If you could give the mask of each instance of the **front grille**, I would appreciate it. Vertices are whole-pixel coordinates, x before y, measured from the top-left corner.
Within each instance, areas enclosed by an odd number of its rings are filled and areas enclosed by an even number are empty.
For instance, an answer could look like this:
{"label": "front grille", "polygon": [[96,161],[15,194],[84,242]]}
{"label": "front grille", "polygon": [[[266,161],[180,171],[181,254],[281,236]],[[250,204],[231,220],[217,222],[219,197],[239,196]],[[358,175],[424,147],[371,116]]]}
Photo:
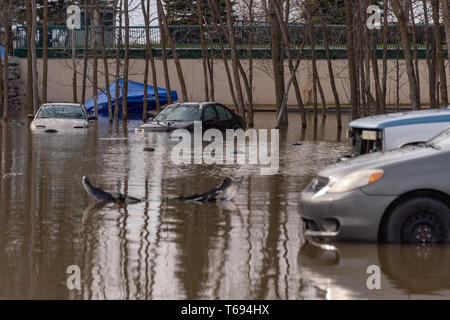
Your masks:
{"label": "front grille", "polygon": [[329,183],[329,179],[324,177],[317,177],[315,178],[314,178],[310,185],[308,189],[311,192],[316,193],[320,191],[322,189]]}

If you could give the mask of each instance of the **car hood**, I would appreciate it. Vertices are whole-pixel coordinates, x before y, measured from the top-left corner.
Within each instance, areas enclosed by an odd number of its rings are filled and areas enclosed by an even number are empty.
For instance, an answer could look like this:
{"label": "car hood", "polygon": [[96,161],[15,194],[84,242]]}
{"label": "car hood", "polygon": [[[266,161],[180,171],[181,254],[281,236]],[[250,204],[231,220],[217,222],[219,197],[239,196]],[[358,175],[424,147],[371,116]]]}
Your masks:
{"label": "car hood", "polygon": [[409,160],[423,158],[442,151],[437,150],[430,147],[409,146],[404,148],[381,152],[377,152],[369,154],[361,155],[349,160],[337,163],[327,167],[319,172],[317,176],[339,178],[356,171],[368,169],[380,169],[393,164]]}
{"label": "car hood", "polygon": [[188,129],[193,126],[194,122],[195,121],[150,121],[147,123],[142,125],[137,128],[143,131],[169,131],[177,129]]}
{"label": "car hood", "polygon": [[71,129],[78,129],[87,128],[89,124],[86,119],[67,119],[45,118],[37,118],[32,121],[31,127],[32,129],[41,130],[47,130],[51,129],[59,131],[63,131]]}

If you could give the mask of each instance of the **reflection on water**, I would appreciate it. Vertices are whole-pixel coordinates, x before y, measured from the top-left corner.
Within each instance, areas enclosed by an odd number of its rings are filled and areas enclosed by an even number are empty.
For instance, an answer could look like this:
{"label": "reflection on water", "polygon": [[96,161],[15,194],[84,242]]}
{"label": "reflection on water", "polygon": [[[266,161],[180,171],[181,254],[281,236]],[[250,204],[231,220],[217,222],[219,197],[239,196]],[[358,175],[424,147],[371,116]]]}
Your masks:
{"label": "reflection on water", "polygon": [[[447,299],[450,295],[450,246],[397,245],[349,244],[334,244],[334,248],[323,249],[308,242],[302,248],[299,253],[298,262],[307,277],[315,280],[316,285],[326,292],[329,299],[345,299],[349,298],[370,299],[422,299],[426,298],[441,299]],[[374,273],[367,273],[367,268],[374,265],[381,269],[381,289],[369,290],[367,286],[367,278]]]}
{"label": "reflection on water", "polygon": [[[341,251],[331,262],[316,254],[301,258],[305,241],[301,233],[301,222],[296,210],[298,196],[318,169],[334,162],[340,155],[348,153],[350,147],[342,132],[337,132],[335,116],[329,115],[325,123],[319,122],[315,130],[312,125],[305,132],[300,129],[299,114],[290,114],[290,129],[280,132],[280,173],[272,176],[261,176],[258,166],[246,165],[217,166],[205,164],[174,166],[169,159],[173,144],[166,134],[144,133],[135,134],[134,129],[139,123],[130,122],[127,128],[109,126],[103,119],[88,133],[47,134],[32,134],[27,126],[11,126],[3,123],[0,132],[0,298],[117,299],[282,299],[360,297],[370,296],[340,278],[365,283],[365,269],[356,270],[361,261],[370,261],[380,249],[374,244],[363,250],[350,249]],[[224,204],[209,203],[201,204],[167,200],[167,196],[192,194],[216,187],[226,175],[243,178],[241,190],[232,203]],[[108,191],[145,198],[150,201],[126,206],[114,204],[95,207],[81,185],[81,178],[85,175]],[[385,278],[395,297],[411,293],[406,278],[392,276],[404,270],[393,260],[399,253],[391,252]],[[66,270],[71,264],[81,267],[81,291],[68,291]],[[271,128],[275,121],[275,113],[256,113],[257,128]],[[448,281],[425,291],[418,283],[417,290],[425,294],[445,294],[448,287]],[[419,278],[420,272],[408,272],[404,275]],[[146,147],[154,148],[155,152],[143,152]],[[437,259],[447,259],[438,255]]]}

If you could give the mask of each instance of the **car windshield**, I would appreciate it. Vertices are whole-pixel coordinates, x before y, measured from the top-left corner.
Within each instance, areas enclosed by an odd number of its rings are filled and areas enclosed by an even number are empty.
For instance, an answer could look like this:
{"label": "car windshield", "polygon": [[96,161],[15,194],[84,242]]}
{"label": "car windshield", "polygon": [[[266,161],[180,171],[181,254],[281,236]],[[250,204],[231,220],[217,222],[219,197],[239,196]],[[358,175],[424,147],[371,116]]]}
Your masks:
{"label": "car windshield", "polygon": [[450,128],[447,129],[437,136],[429,141],[426,145],[433,146],[440,148],[450,148]]}
{"label": "car windshield", "polygon": [[86,119],[86,116],[81,106],[65,105],[47,105],[43,106],[37,116],[37,118],[57,118],[78,119]]}
{"label": "car windshield", "polygon": [[201,120],[202,109],[197,105],[184,106],[182,105],[180,106],[168,106],[157,115],[154,119],[154,121],[197,121]]}

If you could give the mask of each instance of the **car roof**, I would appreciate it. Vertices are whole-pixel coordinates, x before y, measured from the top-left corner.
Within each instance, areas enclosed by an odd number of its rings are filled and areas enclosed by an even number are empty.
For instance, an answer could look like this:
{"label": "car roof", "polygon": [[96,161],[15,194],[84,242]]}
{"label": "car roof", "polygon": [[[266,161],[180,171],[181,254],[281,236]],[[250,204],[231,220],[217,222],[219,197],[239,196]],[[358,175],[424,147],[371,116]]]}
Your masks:
{"label": "car roof", "polygon": [[373,129],[381,129],[391,127],[408,125],[433,123],[444,122],[450,122],[450,109],[428,109],[425,110],[402,112],[378,115],[359,119],[352,121],[349,125],[350,128]]}
{"label": "car roof", "polygon": [[221,103],[213,102],[185,102],[181,103],[176,103],[165,106],[167,107],[171,107],[184,106],[199,107],[197,106],[203,107],[207,105],[215,104],[219,104]]}

